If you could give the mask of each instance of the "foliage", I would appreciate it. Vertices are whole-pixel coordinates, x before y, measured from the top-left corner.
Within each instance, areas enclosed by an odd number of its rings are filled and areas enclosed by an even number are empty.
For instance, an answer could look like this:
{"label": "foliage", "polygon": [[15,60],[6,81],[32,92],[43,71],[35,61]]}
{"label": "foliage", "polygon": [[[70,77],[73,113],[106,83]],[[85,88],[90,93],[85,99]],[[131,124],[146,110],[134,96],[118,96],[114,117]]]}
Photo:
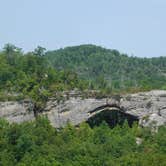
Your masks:
{"label": "foliage", "polygon": [[49,97],[53,95],[58,91],[63,91],[77,89],[82,91],[89,90],[100,90],[96,97],[100,98],[106,95],[114,93],[133,92],[155,89],[165,89],[166,85],[166,57],[152,58],[145,58],[129,57],[125,54],[121,54],[116,50],[111,50],[92,45],[84,45],[66,48],[54,51],[48,51],[39,45],[33,52],[23,53],[21,49],[11,44],[6,44],[0,54],[0,100],[11,100],[13,99],[18,100],[21,98],[28,98],[34,102],[37,109],[41,109]]}
{"label": "foliage", "polygon": [[42,110],[42,109],[46,102],[48,98],[58,91],[71,90],[76,88],[79,89],[85,89],[87,85],[86,81],[81,81],[83,80],[78,79],[77,74],[68,70],[64,70],[58,71],[52,68],[49,64],[47,60],[43,57],[45,53],[45,49],[39,46],[32,52],[24,54],[21,50],[15,46],[11,44],[6,44],[3,51],[0,52],[0,100],[18,100],[22,98],[28,98],[34,103],[35,107],[38,111]]}
{"label": "foliage", "polygon": [[53,51],[48,51],[45,56],[55,68],[59,70],[64,69],[69,69],[77,73],[79,77],[89,81],[89,88],[101,89],[103,90],[108,88],[114,91],[120,90],[121,92],[122,90],[131,91],[129,90],[135,91],[155,89],[161,89],[161,88],[165,89],[166,83],[165,85],[166,79],[166,57],[150,58],[144,58],[130,57],[125,54],[121,54],[116,50],[111,50],[103,48],[98,46],[90,45],[80,45],[82,46],[69,47]]}
{"label": "foliage", "polygon": [[0,165],[5,166],[68,166],[99,166],[103,165],[108,166],[114,165],[121,166],[128,166],[130,165],[135,166],[139,165],[154,166],[158,165],[165,166],[166,162],[165,154],[166,156],[166,127],[161,127],[158,132],[151,134],[148,129],[142,131],[142,144],[137,146],[136,141],[137,131],[141,129],[135,125],[130,129],[126,123],[123,127],[118,126],[112,129],[110,129],[106,123],[103,123],[99,126],[92,129],[85,123],[76,128],[69,124],[64,128],[57,131],[57,130],[52,127],[47,119],[40,117],[34,122],[26,122],[19,125],[15,124],[9,124],[4,120],[0,120]]}

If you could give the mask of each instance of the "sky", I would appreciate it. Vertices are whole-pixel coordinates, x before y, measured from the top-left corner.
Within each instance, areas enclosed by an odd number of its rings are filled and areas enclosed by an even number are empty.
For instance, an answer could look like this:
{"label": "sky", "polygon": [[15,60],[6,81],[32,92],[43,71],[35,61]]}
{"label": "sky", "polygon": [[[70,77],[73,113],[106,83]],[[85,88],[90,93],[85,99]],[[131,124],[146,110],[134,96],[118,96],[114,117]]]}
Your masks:
{"label": "sky", "polygon": [[126,54],[142,57],[149,57],[166,56],[166,0],[0,0],[0,49],[4,46],[5,43],[11,43],[19,47],[23,48],[24,51],[30,51],[39,45],[44,47],[48,50],[53,50],[70,46],[85,44],[93,44],[105,47],[111,49],[116,49],[123,53],[128,53]]}

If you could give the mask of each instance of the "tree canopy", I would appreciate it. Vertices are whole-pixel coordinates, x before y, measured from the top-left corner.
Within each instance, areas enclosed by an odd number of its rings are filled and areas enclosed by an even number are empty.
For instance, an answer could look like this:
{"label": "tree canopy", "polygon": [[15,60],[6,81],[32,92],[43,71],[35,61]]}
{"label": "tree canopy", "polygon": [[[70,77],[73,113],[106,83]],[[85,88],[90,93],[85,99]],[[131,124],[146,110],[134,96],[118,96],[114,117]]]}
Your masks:
{"label": "tree canopy", "polygon": [[[48,120],[44,118],[38,117],[37,121],[23,123],[19,125],[17,124],[8,124],[5,120],[0,120],[0,165],[3,166],[99,166],[103,165],[108,166],[136,166],[140,165],[151,166],[157,166],[155,165],[165,166],[166,162],[165,153],[166,155],[166,127],[160,127],[158,133],[151,134],[150,130],[146,129],[139,129],[136,125],[131,128],[130,129],[126,123],[121,127],[118,126],[112,129],[109,128],[107,124],[103,122],[101,125],[92,129],[85,123],[81,124],[79,128],[75,128],[69,124],[63,129],[57,130],[51,126]],[[137,145],[136,141],[137,136],[142,139],[142,143]]]}
{"label": "tree canopy", "polygon": [[156,89],[161,89],[161,88],[165,89],[166,75],[166,57],[150,58],[140,58],[119,53],[120,52],[116,50],[106,49],[98,46],[92,45],[80,45],[82,46],[66,47],[66,48],[53,51],[49,51],[46,53],[46,57],[50,62],[54,68],[59,70],[64,69],[69,69],[77,73],[79,77],[89,81],[92,85],[90,86],[97,88],[101,88],[110,87],[115,90],[120,89],[120,90],[133,88],[145,90]]}

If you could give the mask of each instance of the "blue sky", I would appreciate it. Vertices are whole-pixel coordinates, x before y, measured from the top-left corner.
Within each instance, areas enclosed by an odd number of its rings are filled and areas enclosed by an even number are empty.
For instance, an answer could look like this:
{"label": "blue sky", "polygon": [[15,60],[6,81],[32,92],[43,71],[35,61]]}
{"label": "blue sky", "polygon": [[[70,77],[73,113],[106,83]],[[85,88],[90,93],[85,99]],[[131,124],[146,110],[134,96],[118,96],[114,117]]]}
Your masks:
{"label": "blue sky", "polygon": [[45,47],[49,50],[56,49],[61,47],[84,44],[93,44],[100,45],[107,48],[116,49],[122,52],[130,55],[151,57],[154,56],[166,56],[166,0],[0,0],[0,47],[2,48],[5,43],[12,43],[19,47],[23,48],[26,52],[32,50],[38,45]]}

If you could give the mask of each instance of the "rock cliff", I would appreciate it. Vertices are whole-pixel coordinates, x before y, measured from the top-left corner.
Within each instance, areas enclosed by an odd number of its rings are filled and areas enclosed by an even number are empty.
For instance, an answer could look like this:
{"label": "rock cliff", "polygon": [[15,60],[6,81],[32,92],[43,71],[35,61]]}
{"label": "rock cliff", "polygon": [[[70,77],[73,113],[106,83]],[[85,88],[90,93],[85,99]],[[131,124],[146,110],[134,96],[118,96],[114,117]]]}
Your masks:
{"label": "rock cliff", "polygon": [[[97,114],[105,109],[114,110],[118,110],[122,111],[126,114],[129,114],[138,118],[139,120],[139,124],[143,126],[152,126],[156,127],[161,125],[166,124],[166,91],[153,90],[155,91],[144,92],[133,94],[124,95],[118,98],[113,97],[109,98],[98,99],[92,98],[87,98],[83,99],[79,96],[70,96],[67,100],[58,102],[58,101],[54,99],[50,99],[46,104],[45,111],[38,114],[47,116],[53,126],[58,128],[64,126],[68,122],[72,123],[73,125],[77,125],[87,120],[96,114]],[[30,108],[31,108],[31,103],[27,101],[14,102],[0,102],[0,117],[7,119],[11,123],[13,122],[20,123],[24,121],[29,121],[35,119],[33,112]]]}

